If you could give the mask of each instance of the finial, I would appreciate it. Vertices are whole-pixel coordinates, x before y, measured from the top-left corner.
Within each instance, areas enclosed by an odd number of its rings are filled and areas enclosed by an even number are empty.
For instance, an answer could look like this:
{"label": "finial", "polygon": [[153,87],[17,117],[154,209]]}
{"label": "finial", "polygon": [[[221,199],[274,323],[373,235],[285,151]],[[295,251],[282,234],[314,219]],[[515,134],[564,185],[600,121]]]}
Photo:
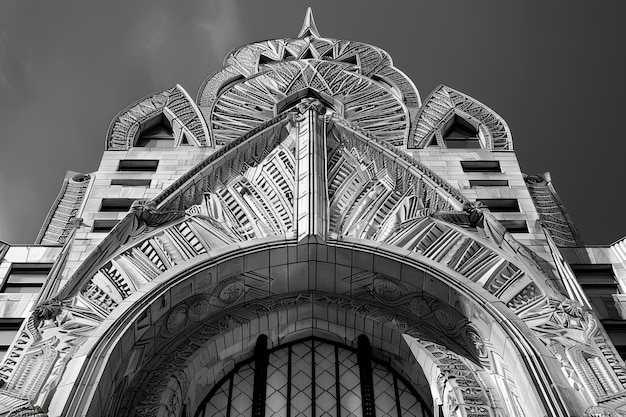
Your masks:
{"label": "finial", "polygon": [[303,24],[298,37],[301,38],[311,35],[318,38],[322,38],[316,26],[311,7],[308,7]]}

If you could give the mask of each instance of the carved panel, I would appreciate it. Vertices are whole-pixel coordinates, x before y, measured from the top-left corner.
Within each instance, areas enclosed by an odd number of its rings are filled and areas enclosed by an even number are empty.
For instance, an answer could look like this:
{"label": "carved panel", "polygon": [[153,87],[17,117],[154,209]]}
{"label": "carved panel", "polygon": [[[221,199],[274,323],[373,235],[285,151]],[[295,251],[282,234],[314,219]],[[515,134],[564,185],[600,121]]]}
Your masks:
{"label": "carved panel", "polygon": [[432,92],[424,102],[417,115],[415,136],[409,138],[408,148],[421,148],[433,144],[445,147],[440,132],[451,117],[458,112],[463,117],[471,119],[477,123],[486,148],[494,151],[513,150],[513,144],[510,129],[504,120],[491,109],[474,99],[460,92],[441,84]]}

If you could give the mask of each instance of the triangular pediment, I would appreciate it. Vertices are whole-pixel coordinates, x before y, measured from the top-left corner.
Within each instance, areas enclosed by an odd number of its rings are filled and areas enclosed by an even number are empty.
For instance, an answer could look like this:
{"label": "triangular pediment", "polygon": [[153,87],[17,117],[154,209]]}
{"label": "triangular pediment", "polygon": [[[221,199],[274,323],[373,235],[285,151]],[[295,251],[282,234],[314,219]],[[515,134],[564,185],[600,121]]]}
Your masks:
{"label": "triangular pediment", "polygon": [[[460,209],[465,200],[459,192],[429,170],[393,148],[384,146],[336,114],[331,124],[320,119],[319,101],[305,98],[301,104],[282,118],[277,118],[257,133],[245,136],[220,151],[220,157],[211,156],[155,199],[161,211],[185,210],[209,216],[243,240],[294,232],[301,238],[307,235],[332,236],[350,236],[377,240],[403,222],[438,211]],[[306,117],[312,125],[305,124]]]}

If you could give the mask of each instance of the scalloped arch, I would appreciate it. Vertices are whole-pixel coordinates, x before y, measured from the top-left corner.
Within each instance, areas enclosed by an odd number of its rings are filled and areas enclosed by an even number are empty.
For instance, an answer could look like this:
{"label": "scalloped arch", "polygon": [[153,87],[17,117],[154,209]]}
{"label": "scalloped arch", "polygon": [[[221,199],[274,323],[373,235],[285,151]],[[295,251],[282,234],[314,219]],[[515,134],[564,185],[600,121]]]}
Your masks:
{"label": "scalloped arch", "polygon": [[166,117],[172,128],[175,140],[175,145],[181,144],[184,135],[189,142],[199,146],[213,146],[206,123],[199,109],[184,88],[178,84],[174,87],[146,97],[132,104],[122,111],[112,120],[106,137],[105,150],[127,150],[131,148],[145,124],[159,115]]}
{"label": "scalloped arch", "polygon": [[513,151],[513,145],[511,133],[506,121],[494,111],[474,98],[444,85],[440,85],[431,92],[418,112],[415,124],[415,133],[408,141],[408,148],[421,148],[435,144],[441,147],[445,147],[442,137],[441,131],[446,122],[456,114],[477,125],[483,139],[483,146],[492,151]]}

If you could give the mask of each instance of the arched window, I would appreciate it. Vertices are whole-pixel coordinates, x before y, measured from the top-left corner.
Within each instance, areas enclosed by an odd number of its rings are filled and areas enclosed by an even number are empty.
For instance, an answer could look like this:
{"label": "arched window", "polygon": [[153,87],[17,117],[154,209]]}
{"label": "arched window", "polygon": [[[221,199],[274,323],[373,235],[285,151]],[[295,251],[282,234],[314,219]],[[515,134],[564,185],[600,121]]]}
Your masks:
{"label": "arched window", "polygon": [[[317,338],[310,338],[279,346],[269,351],[255,350],[255,357],[239,364],[212,389],[196,411],[195,417],[222,416],[252,416],[255,398],[259,391],[266,390],[257,407],[265,408],[265,416],[368,416],[375,409],[375,416],[412,416],[421,417],[432,416],[431,412],[410,384],[385,362],[372,357],[369,342],[362,343],[360,336],[358,349]],[[266,382],[264,387],[253,386],[257,372],[266,377],[256,379]]]}
{"label": "arched window", "polygon": [[458,115],[454,115],[450,121],[442,131],[442,135],[447,148],[471,148],[469,149],[481,148],[481,146],[478,135],[478,130],[470,123]]}
{"label": "arched window", "polygon": [[174,138],[172,129],[168,120],[162,114],[147,122],[142,128],[136,141],[134,146],[139,147],[173,147]]}

